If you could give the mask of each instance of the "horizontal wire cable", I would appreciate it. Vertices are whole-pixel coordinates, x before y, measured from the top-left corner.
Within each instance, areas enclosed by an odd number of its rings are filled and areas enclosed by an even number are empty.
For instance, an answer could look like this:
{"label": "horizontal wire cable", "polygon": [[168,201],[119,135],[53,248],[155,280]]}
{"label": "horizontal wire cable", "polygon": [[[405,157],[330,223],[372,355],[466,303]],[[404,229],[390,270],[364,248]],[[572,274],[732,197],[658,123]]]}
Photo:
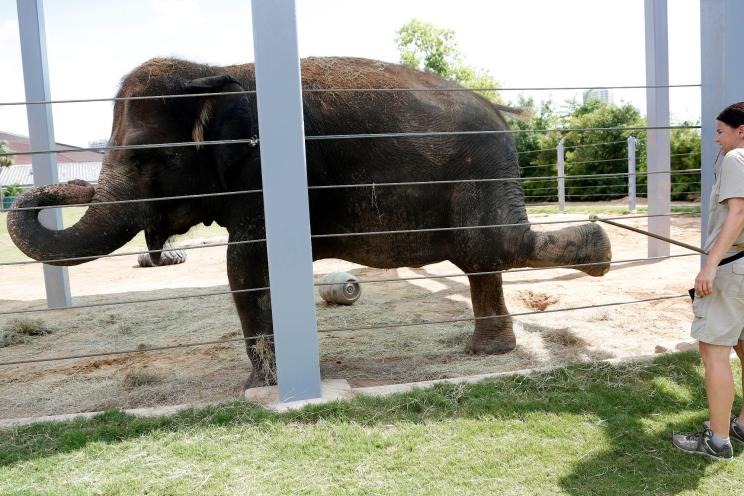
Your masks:
{"label": "horizontal wire cable", "polygon": [[244,342],[261,339],[262,338],[273,339],[273,334],[267,334],[248,337],[189,343],[185,343],[176,345],[170,345],[154,347],[149,347],[142,349],[118,350],[103,352],[42,358],[17,360],[13,361],[0,362],[0,367],[27,364],[32,364],[86,358],[92,358],[115,355],[144,353],[201,346],[237,342]]}
{"label": "horizontal wire cable", "polygon": [[574,162],[565,162],[565,166],[574,165],[578,165],[592,163],[604,163],[608,162],[627,161],[628,159],[626,156],[621,158],[605,159],[599,159],[582,161]]}
{"label": "horizontal wire cable", "polygon": [[[111,258],[161,252],[166,251],[196,249],[210,247],[228,246],[266,242],[265,238],[260,239],[198,245],[165,248],[157,250],[148,250],[133,252],[113,253],[56,259],[19,261],[15,262],[1,262],[0,266],[27,265],[56,263],[91,260],[102,258]],[[556,224],[580,222],[585,222],[589,219],[577,219],[573,220],[547,221],[490,225],[434,228],[414,230],[407,230],[379,231],[356,233],[346,233],[315,235],[311,235],[311,238],[323,238],[391,234],[403,233],[408,234],[416,232],[431,232],[497,228]],[[614,218],[607,218],[610,220],[630,218],[647,218],[652,216],[646,215],[626,216]],[[667,214],[657,214],[654,216],[675,216],[680,214],[671,212]]]}
{"label": "horizontal wire cable", "polygon": [[489,320],[552,313],[617,306],[666,300],[675,299],[685,297],[689,298],[689,294],[681,294],[637,300],[590,305],[548,310],[497,315],[433,321],[414,322],[391,324],[386,324],[358,327],[346,327],[323,329],[318,329],[318,333],[324,333],[348,331],[371,330],[418,326],[440,324]]}
{"label": "horizontal wire cable", "polygon": [[[578,162],[565,162],[565,165],[575,165],[591,163],[597,163],[619,161],[623,161],[627,160],[627,156],[623,158],[613,159],[604,159],[590,160]],[[556,163],[551,163],[547,164],[539,164],[535,165],[519,166],[520,171],[521,170],[544,167],[556,167],[559,165]],[[671,155],[671,157],[690,156],[695,155],[700,157],[700,153],[688,153],[683,154],[677,154]]]}
{"label": "horizontal wire cable", "polygon": [[[438,181],[417,181],[386,183],[364,183],[332,185],[317,185],[307,187],[311,190],[374,187],[412,186],[415,185],[439,185],[461,183],[474,183],[493,182],[516,181],[527,181],[558,180],[559,176],[546,176],[524,177],[517,176],[517,177],[473,179],[444,180]],[[632,175],[637,176],[644,176],[661,174],[680,175],[686,175],[701,171],[699,169],[688,169],[680,171],[663,171],[649,172],[645,171],[632,174],[627,172],[619,173],[613,173],[591,174],[564,176],[565,180],[594,178],[625,177]]]}
{"label": "horizontal wire cable", "polygon": [[[316,185],[308,186],[308,190],[337,189],[369,187],[373,188],[382,187],[426,185],[438,185],[462,183],[472,183],[516,181],[558,180],[559,176],[542,176],[526,177],[516,176],[504,178],[460,179],[433,181],[414,181],[391,183],[362,183],[331,185]],[[185,199],[214,197],[245,194],[262,193],[264,190],[243,190],[245,191],[208,193],[155,198],[150,198],[70,204],[62,204],[26,207],[13,207],[6,209],[2,209],[2,212],[33,210],[42,210],[56,208],[89,207],[90,206],[124,204],[143,202],[171,200],[181,200]],[[616,177],[626,177],[632,174],[624,172],[622,173],[591,174],[564,176],[564,180]],[[631,175],[639,176],[659,174],[684,175],[699,172],[700,168],[675,171],[637,172]]]}
{"label": "horizontal wire cable", "polygon": [[[565,198],[595,198],[599,196],[604,196],[604,193],[599,193],[580,195],[572,195],[567,193]],[[700,191],[672,191],[671,194],[674,195],[687,195],[700,194]],[[619,200],[629,195],[626,193],[615,193],[616,197],[609,199],[615,200]]]}
{"label": "horizontal wire cable", "polygon": [[[586,147],[602,146],[605,145],[621,143],[627,143],[627,140],[621,140],[617,141],[614,141],[598,143],[586,144],[581,144],[566,146],[564,146],[564,150]],[[517,152],[518,155],[522,154],[533,153],[548,151],[557,151],[557,146],[552,148],[548,148],[532,150]]]}
{"label": "horizontal wire cable", "polygon": [[58,263],[80,261],[91,261],[100,258],[115,258],[119,257],[158,253],[180,250],[186,251],[188,250],[227,246],[231,246],[261,243],[266,243],[266,238],[260,239],[211,243],[207,243],[196,245],[189,245],[151,250],[136,251],[84,256],[44,260],[40,261],[36,260],[32,260],[12,262],[1,262],[0,266],[10,266]]}
{"label": "horizontal wire cable", "polygon": [[[587,222],[589,219],[567,219],[567,220],[526,223],[503,224],[489,225],[467,226],[432,228],[401,230],[380,231],[349,233],[343,233],[311,235],[311,238],[316,239],[377,235],[402,234],[437,232],[443,232],[463,230],[484,229],[490,229],[510,227],[519,227],[544,224],[559,224],[566,223]],[[669,217],[681,215],[689,215],[686,213],[668,213],[666,214],[645,215],[637,216],[624,216],[615,218],[611,217],[606,218],[607,220],[637,218]]]}
{"label": "horizontal wire cable", "polygon": [[4,311],[0,312],[0,316],[7,315],[41,313],[46,313],[54,311],[66,311],[87,308],[94,308],[106,306],[110,306],[145,303],[152,302],[168,301],[191,298],[207,297],[225,295],[269,291],[271,287],[263,287],[259,288],[253,288],[215,292],[199,294],[184,295],[171,297],[162,297],[134,300],[128,300],[113,302],[105,302],[68,306],[70,307],[51,308],[33,309],[13,311]]}
{"label": "horizontal wire cable", "polygon": [[[570,186],[571,190],[580,189],[589,189],[593,188],[600,189],[605,189],[628,188],[629,184],[623,183],[625,184],[603,184],[583,186]],[[558,186],[552,186],[550,187],[545,187],[529,188],[530,192],[547,190],[552,191],[556,191]],[[702,183],[699,181],[691,181],[689,182],[671,182],[670,186],[681,185],[698,185]],[[636,185],[637,190],[642,190],[646,185]],[[525,196],[526,199],[529,196]]]}
{"label": "horizontal wire cable", "polygon": [[684,129],[700,129],[702,126],[676,125],[669,126],[642,126],[620,127],[594,128],[575,128],[553,129],[513,129],[497,130],[475,131],[457,131],[423,132],[383,133],[354,134],[346,135],[322,135],[306,136],[307,141],[354,139],[399,138],[414,138],[458,136],[490,135],[528,133],[547,133],[554,132],[559,133],[580,132],[638,131]]}
{"label": "horizontal wire cable", "polygon": [[580,144],[574,145],[564,146],[564,150],[568,150],[570,149],[590,147],[601,146],[611,144],[626,143],[627,145],[627,140],[618,140],[616,141],[604,142],[600,143]]}
{"label": "horizontal wire cable", "polygon": [[[571,264],[548,267],[532,267],[468,273],[463,272],[441,275],[416,276],[381,279],[359,280],[355,282],[362,284],[389,282],[402,282],[414,280],[490,275],[510,273],[563,269],[571,269],[608,264],[610,265],[648,261],[659,261],[674,258],[693,256],[697,256],[697,253],[631,259],[603,262],[594,262],[578,264]],[[9,315],[35,313],[45,313],[76,310],[80,309],[145,303],[156,301],[170,301],[175,300],[246,293],[253,292],[270,291],[270,287],[233,290],[169,297],[134,300],[116,301],[56,308],[47,308],[0,312],[0,316]],[[316,282],[312,285],[316,287],[325,286],[331,286],[338,283],[326,282]],[[617,219],[608,216],[607,220]]]}
{"label": "horizontal wire cable", "polygon": [[[700,129],[702,126],[678,125],[665,126],[586,128],[543,129],[516,129],[465,131],[398,132],[388,133],[371,133],[328,135],[317,135],[305,136],[305,141],[349,140],[354,139],[403,138],[422,138],[435,137],[493,135],[528,133],[547,133],[590,132],[668,130],[677,129]],[[249,139],[215,140],[135,145],[118,145],[95,147],[81,147],[73,149],[54,149],[23,152],[6,152],[0,153],[0,157],[63,153],[71,153],[87,151],[132,150],[209,146],[216,145],[247,144],[257,146],[260,142],[260,138],[247,138]]]}
{"label": "horizontal wire cable", "polygon": [[[365,93],[404,92],[453,92],[502,91],[555,91],[589,89],[598,88],[595,86],[586,86],[582,87],[540,87],[506,88],[489,87],[481,88],[324,88],[302,89],[302,93],[325,93],[329,92],[344,93],[354,92]],[[255,94],[257,90],[234,91],[203,93],[137,96],[121,97],[104,97],[81,99],[38,100],[7,102],[0,102],[0,106],[42,105],[55,104],[108,102],[146,100],[164,100],[169,99],[240,95]],[[640,85],[602,87],[602,89],[628,89],[681,88],[700,87],[700,84],[689,83],[688,84],[640,86]]]}
{"label": "horizontal wire cable", "polygon": [[6,152],[0,153],[0,157],[5,156],[21,156],[47,154],[64,153],[70,154],[78,152],[91,151],[108,151],[139,150],[172,148],[193,147],[219,145],[244,144],[248,144],[254,147],[259,144],[259,138],[247,138],[245,139],[217,140],[162,143],[130,145],[111,145],[91,147],[77,147],[74,149],[62,149],[34,150],[26,152]]}
{"label": "horizontal wire cable", "polygon": [[[150,197],[138,199],[102,201],[72,204],[62,204],[45,206],[2,208],[0,208],[0,212],[18,211],[41,210],[53,208],[76,208],[94,206],[116,205],[151,202],[179,200],[231,196],[246,194],[250,194],[263,193],[262,189],[246,190],[185,195],[164,197]],[[56,183],[64,185],[66,183]]]}
{"label": "horizontal wire cable", "polygon": [[[534,267],[506,269],[491,271],[485,271],[468,273],[464,272],[438,275],[400,277],[385,279],[364,279],[356,281],[362,284],[397,282],[405,282],[415,280],[422,280],[452,278],[459,277],[491,275],[539,271],[543,270],[578,269],[581,267],[587,267],[601,265],[606,263],[611,265],[649,261],[659,261],[668,259],[695,256],[699,256],[699,253],[687,253],[683,254],[620,260],[605,262],[594,262],[578,264],[573,264],[545,267]],[[337,283],[315,283],[314,286],[325,286],[339,284]]]}

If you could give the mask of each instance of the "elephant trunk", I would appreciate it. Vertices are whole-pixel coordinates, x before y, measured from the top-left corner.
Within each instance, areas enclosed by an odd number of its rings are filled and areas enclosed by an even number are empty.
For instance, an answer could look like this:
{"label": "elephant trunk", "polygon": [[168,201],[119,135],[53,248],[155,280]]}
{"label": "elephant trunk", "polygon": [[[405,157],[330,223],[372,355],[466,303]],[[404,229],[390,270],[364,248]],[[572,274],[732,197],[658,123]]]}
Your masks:
{"label": "elephant trunk", "polygon": [[[114,204],[116,205],[90,205],[82,218],[71,227],[61,230],[55,230],[45,227],[39,220],[40,209],[12,210],[8,213],[7,222],[8,231],[15,245],[25,254],[33,259],[42,261],[51,260],[50,265],[78,265],[114,251],[122,246],[141,230],[141,215],[134,211],[140,208],[129,205]],[[15,201],[12,208],[17,209],[58,205],[67,205],[102,202],[109,199],[107,194],[98,192],[91,184],[81,180],[75,180],[68,183],[38,187],[24,194]],[[81,260],[62,260],[60,259],[87,257]]]}
{"label": "elephant trunk", "polygon": [[592,264],[575,268],[592,276],[602,276],[610,270],[611,248],[609,237],[601,226],[591,223],[548,232],[530,232],[534,237],[533,249],[531,255],[527,257],[526,265],[530,267],[548,267],[564,265]]}

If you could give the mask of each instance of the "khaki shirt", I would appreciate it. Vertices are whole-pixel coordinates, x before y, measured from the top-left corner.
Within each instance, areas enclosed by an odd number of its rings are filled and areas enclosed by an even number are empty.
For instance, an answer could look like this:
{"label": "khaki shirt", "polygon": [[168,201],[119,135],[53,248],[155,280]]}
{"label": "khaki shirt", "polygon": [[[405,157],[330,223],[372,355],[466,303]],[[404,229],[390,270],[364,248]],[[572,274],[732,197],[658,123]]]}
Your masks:
{"label": "khaki shirt", "polygon": [[[726,154],[720,166],[716,165],[715,173],[716,179],[710,198],[708,226],[708,234],[704,249],[709,252],[718,237],[729,209],[726,200],[733,198],[744,198],[744,148],[736,148]],[[729,251],[739,251],[744,250],[744,231],[738,237]]]}

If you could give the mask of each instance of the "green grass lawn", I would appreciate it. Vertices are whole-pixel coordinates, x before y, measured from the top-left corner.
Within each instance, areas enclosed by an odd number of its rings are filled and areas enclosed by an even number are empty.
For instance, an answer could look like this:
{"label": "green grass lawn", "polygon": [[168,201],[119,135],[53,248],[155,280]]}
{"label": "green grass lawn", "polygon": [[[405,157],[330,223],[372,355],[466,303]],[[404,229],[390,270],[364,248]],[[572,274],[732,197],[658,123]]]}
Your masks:
{"label": "green grass lawn", "polygon": [[197,494],[375,494],[479,494],[529,495],[538,494],[603,495],[741,494],[744,483],[744,446],[736,444],[733,463],[713,462],[673,450],[669,441],[672,431],[696,430],[707,417],[698,354],[686,353],[659,357],[652,363],[622,365],[582,364],[528,377],[507,377],[473,386],[440,385],[434,389],[380,399],[362,398],[281,414],[270,413],[247,402],[237,402],[163,418],[141,419],[113,411],[93,419],[31,425],[0,433],[0,494],[148,494],[152,495]]}

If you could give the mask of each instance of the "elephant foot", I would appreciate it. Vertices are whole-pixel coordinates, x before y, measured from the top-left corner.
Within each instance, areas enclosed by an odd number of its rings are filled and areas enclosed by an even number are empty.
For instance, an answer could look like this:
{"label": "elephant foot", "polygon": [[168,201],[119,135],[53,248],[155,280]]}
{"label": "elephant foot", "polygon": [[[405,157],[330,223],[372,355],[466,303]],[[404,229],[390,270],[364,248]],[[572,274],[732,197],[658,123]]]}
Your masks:
{"label": "elephant foot", "polygon": [[253,388],[260,387],[276,385],[276,375],[263,373],[254,369],[243,383],[243,391]]}
{"label": "elephant foot", "polygon": [[467,346],[466,351],[469,354],[479,355],[488,354],[505,354],[515,349],[516,345],[516,339],[513,333],[509,335],[504,335],[490,339],[479,336],[472,336]]}

